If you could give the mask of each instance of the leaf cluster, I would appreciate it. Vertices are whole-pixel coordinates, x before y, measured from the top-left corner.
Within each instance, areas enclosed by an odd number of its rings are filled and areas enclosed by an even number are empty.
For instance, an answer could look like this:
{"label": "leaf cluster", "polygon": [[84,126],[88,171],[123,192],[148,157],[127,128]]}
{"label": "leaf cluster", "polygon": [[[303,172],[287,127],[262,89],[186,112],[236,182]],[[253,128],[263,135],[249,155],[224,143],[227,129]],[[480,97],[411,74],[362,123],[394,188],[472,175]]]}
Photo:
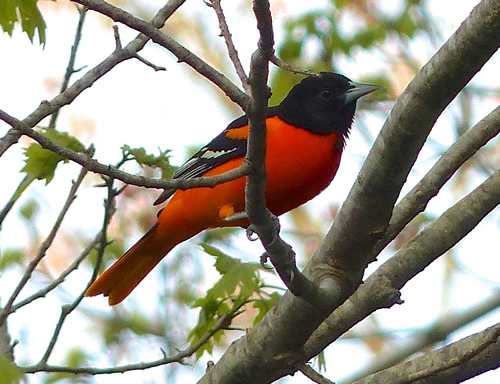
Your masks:
{"label": "leaf cluster", "polygon": [[16,24],[20,24],[22,29],[28,36],[31,42],[33,41],[36,31],[38,34],[40,44],[45,45],[46,41],[46,25],[41,13],[37,5],[37,0],[2,0],[0,3],[0,27],[7,33],[12,36],[13,31]]}
{"label": "leaf cluster", "polygon": [[[69,160],[49,150],[45,149],[38,143],[31,143],[24,152],[25,158],[25,166],[21,169],[32,179],[45,180],[48,185],[54,177],[57,166],[61,161],[67,163]],[[62,146],[77,152],[85,152],[85,147],[77,138],[65,132],[59,131],[53,128],[39,130],[45,137]]]}
{"label": "leaf cluster", "polygon": [[[233,318],[242,312],[245,305],[253,302],[253,308],[257,309],[258,313],[254,320],[254,324],[260,321],[267,312],[271,309],[281,296],[276,292],[269,294],[265,291],[265,286],[260,276],[261,264],[253,262],[243,262],[224,253],[220,250],[206,243],[201,245],[205,252],[215,258],[215,267],[221,277],[207,292],[205,296],[196,300],[192,307],[201,307],[197,325],[192,330],[188,336],[192,346],[215,326],[220,317],[230,314]],[[224,333],[223,329],[216,332],[211,340],[207,341],[195,354],[199,359],[205,351],[212,353],[214,345],[220,342]]]}
{"label": "leaf cluster", "polygon": [[159,149],[160,154],[156,156],[152,154],[147,153],[145,149],[141,147],[137,148],[133,148],[126,144],[121,147],[124,161],[134,160],[142,167],[147,166],[160,169],[162,173],[162,178],[171,178],[175,170],[175,168],[170,165],[169,159],[171,150],[167,150],[163,151]]}
{"label": "leaf cluster", "polygon": [[[285,26],[285,36],[277,51],[280,58],[285,62],[317,72],[324,71],[331,71],[338,72],[337,66],[340,59],[344,58],[350,60],[358,51],[378,48],[390,37],[406,38],[410,39],[425,28],[422,22],[416,17],[421,1],[417,0],[404,0],[400,10],[391,14],[380,10],[378,5],[373,2],[358,1],[335,0],[324,8],[308,11],[288,21]],[[276,104],[285,96],[285,92],[297,82],[297,77],[289,72],[280,70],[276,72],[272,79],[273,94],[271,100],[271,104]],[[381,85],[385,88],[390,88],[390,82],[380,72],[376,77],[357,79],[358,80]],[[385,94],[377,92],[364,100],[370,99],[374,97],[385,98]],[[310,47],[317,47],[312,53]]]}

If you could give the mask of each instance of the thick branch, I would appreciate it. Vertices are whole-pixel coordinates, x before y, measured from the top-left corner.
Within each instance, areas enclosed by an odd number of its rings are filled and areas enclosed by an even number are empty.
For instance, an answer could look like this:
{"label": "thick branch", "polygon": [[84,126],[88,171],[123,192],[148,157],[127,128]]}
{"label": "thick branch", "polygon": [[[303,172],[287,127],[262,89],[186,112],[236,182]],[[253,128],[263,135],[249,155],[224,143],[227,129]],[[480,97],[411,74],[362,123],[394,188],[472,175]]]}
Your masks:
{"label": "thick branch", "polygon": [[[439,342],[445,341],[452,333],[469,324],[488,313],[497,309],[500,305],[500,291],[487,299],[465,310],[455,311],[445,315],[434,324],[431,325],[421,332],[416,332],[410,336],[410,340],[405,340],[404,345],[399,344],[392,350],[382,356],[377,357],[373,362],[363,369],[356,372],[354,376],[349,377],[344,381],[351,382],[361,379],[370,374],[392,367],[402,361],[418,352],[428,349]],[[394,370],[399,371],[398,367],[394,367]]]}
{"label": "thick branch", "polygon": [[432,352],[423,355],[380,372],[376,373],[356,382],[356,384],[380,384],[389,382],[393,384],[414,384],[419,383],[424,384],[435,384],[459,383],[500,366],[500,324],[496,324],[490,328]]}
{"label": "thick branch", "polygon": [[500,203],[500,171],[497,171],[473,191],[449,209],[401,248],[399,252],[373,273],[345,303],[332,313],[311,337],[305,346],[306,354],[310,358],[317,354],[346,331],[366,317],[377,309],[390,307],[399,301],[399,291],[405,284],[422,271],[431,263],[450,249],[471,231],[490,212]]}
{"label": "thick branch", "polygon": [[[348,199],[336,220],[335,226],[307,268],[307,275],[325,282],[321,285],[332,288],[339,304],[346,299],[361,281],[362,272],[369,258],[369,252],[383,233],[389,221],[395,201],[410,169],[432,126],[441,112],[497,49],[500,43],[500,4],[493,0],[485,0],[479,4],[459,29],[414,79],[397,103],[381,134],[378,138]],[[203,383],[215,382],[214,377],[223,377],[228,382],[242,382],[265,383],[296,371],[296,361],[306,361],[311,355],[311,349],[303,350],[305,342],[328,315],[328,311],[313,306],[287,293],[259,324],[244,337],[231,345],[219,362],[203,379]],[[383,303],[391,305],[398,300],[398,291],[391,287],[384,292]],[[369,293],[377,293],[385,283],[382,277],[376,284],[371,284]],[[358,303],[354,306],[349,302],[349,309],[356,315]],[[343,317],[337,317],[339,327],[344,328]],[[441,233],[435,232],[434,236],[441,237]]]}
{"label": "thick branch", "polygon": [[372,252],[372,257],[377,255],[390,241],[394,239],[399,232],[419,213],[424,211],[428,203],[459,168],[459,167],[479,150],[483,146],[500,132],[500,107],[498,107],[487,116],[461,136],[439,159],[432,168],[408,194],[399,202],[395,208],[388,227],[384,236],[376,245]]}
{"label": "thick branch", "polygon": [[396,103],[374,144],[345,203],[339,213],[316,259],[346,271],[353,271],[351,278],[353,283],[360,282],[363,270],[369,260],[370,251],[386,230],[395,202],[420,150],[439,115],[457,94],[481,68],[497,50],[500,44],[500,3],[495,0],[483,0],[472,12],[459,28],[422,69],[407,87]]}

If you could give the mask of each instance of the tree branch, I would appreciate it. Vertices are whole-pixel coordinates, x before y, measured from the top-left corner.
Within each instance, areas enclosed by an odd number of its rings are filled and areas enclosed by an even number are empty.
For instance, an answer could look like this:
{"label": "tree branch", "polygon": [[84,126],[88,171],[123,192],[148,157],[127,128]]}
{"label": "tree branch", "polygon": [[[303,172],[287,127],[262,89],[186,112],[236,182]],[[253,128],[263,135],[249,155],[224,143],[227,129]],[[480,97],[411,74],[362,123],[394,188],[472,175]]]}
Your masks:
{"label": "tree branch", "polygon": [[246,175],[249,171],[248,165],[244,163],[239,167],[226,173],[218,175],[188,179],[175,179],[171,180],[150,178],[145,176],[135,175],[119,170],[118,168],[100,163],[94,159],[89,157],[84,154],[73,151],[56,143],[29,127],[24,122],[17,119],[0,110],[0,119],[13,126],[15,130],[31,138],[39,143],[42,147],[79,164],[89,171],[114,178],[128,184],[150,188],[167,189],[185,189],[197,187],[213,187],[221,183],[239,178]]}
{"label": "tree branch", "polygon": [[210,3],[206,3],[213,8],[217,16],[219,24],[219,27],[221,31],[221,35],[224,39],[227,49],[229,57],[232,63],[244,89],[248,93],[250,90],[248,78],[243,67],[238,55],[236,48],[234,45],[230,31],[226,21],[224,13],[221,6],[221,0],[210,0]]}
{"label": "tree branch", "polygon": [[266,128],[264,119],[267,109],[267,101],[270,95],[267,83],[269,61],[274,55],[274,40],[272,28],[272,19],[269,8],[269,4],[265,1],[254,1],[254,12],[256,16],[260,39],[258,43],[258,50],[252,55],[250,77],[251,92],[252,98],[247,114],[249,118],[250,130],[247,154],[246,158],[252,170],[247,178],[246,191],[246,211],[252,225],[250,231],[257,233],[266,251],[263,259],[269,258],[283,282],[294,295],[299,296],[305,300],[323,307],[328,304],[328,296],[324,292],[320,292],[318,287],[301,273],[296,265],[294,250],[279,237],[279,222],[277,218],[273,217],[266,207],[265,199],[266,177],[265,161],[266,145]]}
{"label": "tree branch", "polygon": [[382,308],[387,308],[397,303],[402,303],[399,299],[399,290],[409,281],[434,261],[454,246],[464,237],[490,212],[500,203],[500,171],[497,171],[473,191],[454,205],[403,246],[396,254],[373,273],[344,304],[335,310],[310,338],[305,345],[306,357],[311,358],[317,354],[346,331],[376,310]]}
{"label": "tree branch", "polygon": [[303,364],[298,367],[301,372],[309,379],[313,382],[319,384],[335,384],[335,383],[322,376],[322,375],[315,371],[311,366],[306,364]]}
{"label": "tree branch", "polygon": [[[98,269],[106,248],[108,244],[107,235],[108,228],[112,217],[116,211],[116,197],[118,193],[113,187],[114,181],[111,177],[104,181],[106,181],[108,193],[104,206],[104,215],[102,227],[99,236],[98,261],[95,268]],[[60,316],[46,350],[44,354],[37,365],[39,367],[46,367],[49,358],[52,353],[66,319],[76,308],[83,299],[85,293],[92,281],[92,279],[75,299],[71,304],[64,305],[62,306]]]}
{"label": "tree branch", "polygon": [[397,235],[410,221],[420,213],[424,211],[428,203],[459,168],[463,164],[481,148],[485,145],[500,132],[500,107],[498,107],[489,114],[459,138],[439,159],[427,174],[420,181],[397,205],[394,209],[389,225],[383,237],[372,250],[372,258],[379,254]]}
{"label": "tree branch", "polygon": [[138,370],[143,370],[172,363],[177,362],[181,362],[186,358],[192,355],[218,331],[227,327],[232,318],[232,314],[228,313],[220,317],[216,324],[209,330],[206,333],[198,342],[190,347],[171,356],[165,356],[154,361],[131,364],[106,368],[90,367],[72,367],[49,365],[38,365],[27,367],[22,367],[23,371],[27,373],[46,372],[62,372],[76,374],[87,374],[94,375],[120,373]]}
{"label": "tree branch", "polygon": [[[76,60],[76,56],[81,39],[83,27],[87,10],[85,7],[76,7],[80,15],[79,20],[76,31],[73,44],[71,48],[70,56],[61,87],[60,93],[64,92],[68,88],[70,79],[72,75],[76,72],[74,65]],[[60,109],[57,109],[51,116],[50,121],[48,125],[49,128],[55,128]]]}
{"label": "tree branch", "polygon": [[245,112],[248,106],[249,97],[244,93],[222,74],[170,37],[158,29],[160,26],[147,22],[136,17],[120,8],[114,6],[101,0],[72,0],[110,18],[116,22],[122,23],[142,33],[156,43],[165,48],[177,57],[178,61],[186,63],[196,71],[219,87],[227,96],[241,107]]}
{"label": "tree branch", "polygon": [[317,73],[313,71],[309,70],[305,70],[300,68],[295,67],[289,64],[284,62],[279,58],[275,55],[274,54],[270,60],[274,65],[286,71],[296,74],[311,76],[317,75]]}
{"label": "tree branch", "polygon": [[[496,51],[500,44],[500,4],[494,0],[483,0],[471,13],[458,29],[430,60],[415,77],[398,99],[371,150],[347,199],[344,203],[315,260],[330,265],[335,269],[340,269],[353,284],[357,284],[361,281],[362,273],[370,258],[371,249],[383,235],[389,223],[395,202],[424,142],[438,117],[455,96],[480,69]],[[355,227],[356,237],[352,236]]]}
{"label": "tree branch", "polygon": [[[386,354],[375,359],[372,364],[356,372],[354,376],[349,377],[343,380],[350,383],[363,378],[368,375],[384,370],[393,366],[416,353],[424,350],[439,342],[445,341],[450,334],[469,324],[488,313],[500,307],[500,291],[487,299],[473,306],[473,307],[447,314],[430,326],[425,330],[415,332],[410,336],[410,340],[405,340],[404,345],[398,345]],[[393,367],[397,371],[400,369]]]}
{"label": "tree branch", "polygon": [[356,382],[356,384],[380,384],[389,382],[393,384],[428,383],[459,383],[489,370],[495,369],[500,366],[500,323],[492,327],[432,352],[423,355],[385,370],[366,377]]}
{"label": "tree branch", "polygon": [[[71,205],[74,201],[76,197],[76,193],[82,182],[87,172],[87,170],[83,168],[80,173],[77,179],[73,184],[66,200],[49,234],[38,250],[37,254],[28,265],[20,281],[9,298],[5,306],[0,313],[0,325],[3,324],[10,312],[15,300],[30,278],[34,270],[38,265],[42,259],[46,256],[46,252],[51,245],[57,233],[60,228],[61,224]],[[92,156],[92,152],[89,152],[88,157]]]}
{"label": "tree branch", "polygon": [[50,292],[64,282],[67,276],[72,272],[78,268],[80,264],[99,243],[100,245],[101,237],[101,230],[81,253],[65,271],[57,278],[45,287],[41,289],[34,294],[18,302],[12,306],[10,313],[12,313],[38,299],[46,296]]}
{"label": "tree branch", "polygon": [[[137,52],[141,50],[149,40],[146,36],[140,34],[124,48],[115,50],[110,56],[84,75],[67,89],[49,101],[43,101],[38,108],[22,121],[25,127],[31,128],[37,125],[41,120],[50,115],[64,106],[69,104],[86,89],[89,88],[99,79],[120,63],[136,56]],[[172,15],[186,0],[170,0],[167,4],[158,11],[151,21],[151,25],[158,28],[162,27],[166,19]],[[18,131],[16,128],[12,128],[7,133],[0,141],[0,157],[11,146],[17,142],[23,133]],[[13,126],[10,122],[4,119],[0,112],[0,118]]]}
{"label": "tree branch", "polygon": [[[324,242],[306,269],[306,275],[332,292],[334,305],[339,305],[349,296],[361,281],[363,271],[369,259],[371,249],[384,233],[401,187],[435,120],[452,99],[498,48],[500,41],[500,4],[493,0],[483,0],[473,11],[464,23],[415,78],[399,99],[367,159],[355,185]],[[243,382],[264,383],[295,372],[297,361],[304,362],[319,352],[308,343],[304,351],[304,345],[314,331],[328,315],[328,311],[310,305],[287,292],[274,308],[244,337],[232,344],[218,362],[200,382],[211,383],[222,377],[229,382]],[[376,284],[371,284],[366,294],[381,293],[380,302],[387,306],[399,301],[397,288],[386,287],[386,277],[380,277]],[[367,310],[349,302],[345,303],[354,315]],[[343,328],[347,324],[342,317],[336,316],[338,326]]]}

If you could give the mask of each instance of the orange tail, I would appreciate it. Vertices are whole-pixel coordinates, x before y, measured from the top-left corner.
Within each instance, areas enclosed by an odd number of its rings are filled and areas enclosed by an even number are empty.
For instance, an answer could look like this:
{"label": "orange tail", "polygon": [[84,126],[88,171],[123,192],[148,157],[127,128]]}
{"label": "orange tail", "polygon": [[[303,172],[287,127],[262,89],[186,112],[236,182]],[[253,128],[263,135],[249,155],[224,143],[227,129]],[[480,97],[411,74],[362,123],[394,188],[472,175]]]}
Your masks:
{"label": "orange tail", "polygon": [[116,262],[97,279],[85,292],[85,296],[95,296],[101,294],[109,297],[109,305],[114,305],[119,303],[125,299],[131,292],[160,261],[179,241],[176,239],[167,239],[160,233],[158,224],[156,224],[131,248]]}

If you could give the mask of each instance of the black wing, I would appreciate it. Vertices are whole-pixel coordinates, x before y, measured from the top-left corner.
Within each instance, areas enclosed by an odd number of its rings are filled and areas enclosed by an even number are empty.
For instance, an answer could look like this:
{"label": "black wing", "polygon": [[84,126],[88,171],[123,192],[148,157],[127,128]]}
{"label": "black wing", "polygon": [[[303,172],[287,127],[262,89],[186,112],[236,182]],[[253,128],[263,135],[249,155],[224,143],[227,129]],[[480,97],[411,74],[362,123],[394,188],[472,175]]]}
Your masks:
{"label": "black wing", "polygon": [[[173,179],[188,179],[200,176],[217,166],[225,162],[237,157],[246,155],[247,139],[238,140],[230,139],[226,136],[227,131],[234,128],[242,127],[249,123],[245,114],[234,121],[220,134],[196,153],[180,167],[176,171],[173,176]],[[156,205],[163,203],[175,193],[176,189],[165,189],[154,203]]]}
{"label": "black wing", "polygon": [[247,124],[247,120],[246,116],[242,116],[229,125],[225,130],[197,152],[178,169],[173,176],[174,179],[187,179],[200,176],[219,165],[237,157],[244,156],[246,153],[247,142],[246,138],[237,140],[228,138],[226,135],[228,131],[234,128],[242,127]]}
{"label": "black wing", "polygon": [[[233,129],[243,127],[248,124],[248,119],[245,114],[230,123],[226,129],[205,146],[196,153],[180,167],[176,171],[173,176],[173,179],[188,179],[201,176],[210,170],[232,159],[246,155],[247,147],[247,138],[237,139],[232,139],[227,137],[227,132]],[[177,189],[165,189],[159,197],[154,203],[154,205],[161,204],[174,194]],[[276,106],[268,109],[268,117],[275,116],[278,112]]]}

